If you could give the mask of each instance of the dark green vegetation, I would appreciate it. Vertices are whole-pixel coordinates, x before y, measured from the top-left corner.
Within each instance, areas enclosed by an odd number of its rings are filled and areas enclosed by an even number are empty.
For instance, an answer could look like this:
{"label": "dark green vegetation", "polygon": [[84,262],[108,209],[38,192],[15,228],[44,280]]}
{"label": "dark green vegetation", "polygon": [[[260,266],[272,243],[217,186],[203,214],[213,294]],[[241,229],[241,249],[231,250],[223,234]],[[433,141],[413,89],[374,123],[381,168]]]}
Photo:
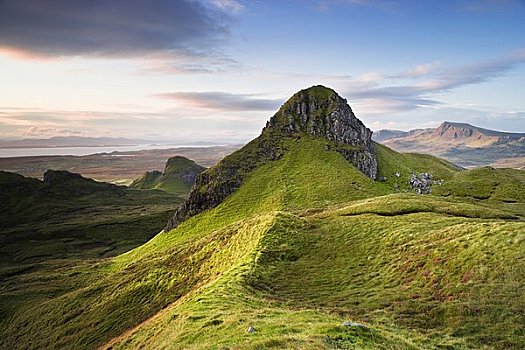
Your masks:
{"label": "dark green vegetation", "polygon": [[145,242],[162,228],[162,221],[181,200],[160,191],[141,191],[87,179],[77,174],[61,171],[47,171],[42,181],[12,173],[0,172],[1,246],[1,262],[26,262],[75,257],[82,258],[92,258],[119,254]]}
{"label": "dark green vegetation", "polygon": [[195,182],[197,175],[207,169],[184,157],[176,156],[168,159],[165,168],[163,172],[155,171],[149,171],[134,180],[130,185],[130,187],[145,189],[159,189],[180,196],[186,196]]}
{"label": "dark green vegetation", "polygon": [[[1,171],[0,176],[0,276],[2,299],[0,314],[3,321],[12,316],[21,305],[32,304],[45,300],[70,287],[69,268],[92,261],[120,254],[144,243],[158,233],[180,200],[161,191],[143,191],[94,181],[66,171],[47,171],[43,181]],[[58,279],[51,283],[53,276]]]}
{"label": "dark green vegetation", "polygon": [[[57,268],[42,282],[31,272],[23,272],[24,283],[41,288],[35,299],[19,301],[17,310],[0,320],[0,348],[21,349],[90,349],[98,347],[118,349],[461,349],[523,349],[525,342],[525,306],[523,282],[525,278],[525,175],[523,171],[485,168],[463,171],[444,161],[430,156],[398,153],[376,144],[378,175],[386,177],[384,182],[372,180],[347,161],[330,140],[303,134],[288,135],[274,132],[270,141],[280,145],[278,158],[262,160],[250,169],[242,172],[242,184],[218,205],[184,221],[174,230],[159,234],[145,244],[115,258]],[[432,195],[415,195],[406,184],[411,172],[429,172],[445,182],[435,186]],[[227,164],[248,164],[253,156],[253,143],[228,158]],[[1,299],[18,298],[13,292],[19,282],[8,276],[2,280]],[[220,163],[203,174],[225,171]],[[479,186],[466,187],[472,180],[479,181]],[[256,328],[254,333],[247,333],[248,326]]]}

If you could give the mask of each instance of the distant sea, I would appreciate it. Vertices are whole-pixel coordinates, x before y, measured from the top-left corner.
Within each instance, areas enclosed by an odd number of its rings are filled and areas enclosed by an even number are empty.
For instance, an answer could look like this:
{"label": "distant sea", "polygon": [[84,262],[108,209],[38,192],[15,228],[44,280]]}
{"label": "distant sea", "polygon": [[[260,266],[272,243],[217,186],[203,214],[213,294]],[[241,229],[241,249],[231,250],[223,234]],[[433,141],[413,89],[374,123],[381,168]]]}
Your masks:
{"label": "distant sea", "polygon": [[160,149],[165,149],[187,147],[205,147],[220,146],[218,145],[195,145],[197,144],[189,145],[180,144],[174,145],[164,144],[160,145],[156,144],[152,144],[148,145],[113,146],[83,147],[58,147],[36,148],[0,148],[0,158],[13,157],[42,156],[73,155],[76,156],[81,156],[99,153],[123,152],[134,151]]}

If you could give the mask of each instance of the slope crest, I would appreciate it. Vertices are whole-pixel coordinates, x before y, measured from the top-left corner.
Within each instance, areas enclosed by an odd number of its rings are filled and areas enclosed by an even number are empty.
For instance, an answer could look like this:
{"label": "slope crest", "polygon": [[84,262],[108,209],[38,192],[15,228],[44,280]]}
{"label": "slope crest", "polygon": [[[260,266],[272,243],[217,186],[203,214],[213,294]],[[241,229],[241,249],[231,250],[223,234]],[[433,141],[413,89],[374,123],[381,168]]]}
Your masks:
{"label": "slope crest", "polygon": [[169,231],[177,226],[184,220],[205,210],[215,207],[239,188],[248,174],[258,167],[272,161],[279,159],[287,152],[290,145],[298,140],[303,139],[307,136],[328,141],[325,146],[326,151],[332,150],[341,154],[346,160],[371,179],[375,179],[377,172],[377,162],[373,143],[371,139],[372,133],[360,120],[356,118],[347,102],[333,90],[322,86],[315,86],[300,91],[290,98],[268,122],[260,136],[197,177],[196,183],[187,200],[176,212],[166,225],[164,231]]}

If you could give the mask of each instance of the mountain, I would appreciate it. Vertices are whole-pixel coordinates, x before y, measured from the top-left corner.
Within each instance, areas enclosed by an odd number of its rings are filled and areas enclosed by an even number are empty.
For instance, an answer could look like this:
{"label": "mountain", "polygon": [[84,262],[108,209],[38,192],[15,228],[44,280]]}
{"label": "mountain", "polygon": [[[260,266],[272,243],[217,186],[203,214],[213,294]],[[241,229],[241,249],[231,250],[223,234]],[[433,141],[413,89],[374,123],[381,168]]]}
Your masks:
{"label": "mountain", "polygon": [[[164,231],[143,245],[117,257],[58,268],[44,278],[35,271],[24,272],[17,280],[2,279],[0,331],[0,348],[21,349],[223,349],[479,349],[522,349],[525,342],[525,309],[523,281],[525,277],[525,173],[521,170],[484,168],[465,171],[435,156],[399,153],[370,140],[371,132],[357,119],[346,102],[331,89],[317,86],[297,92],[269,121],[259,137],[199,175],[193,190]],[[416,195],[420,182],[433,189]],[[38,287],[38,293],[25,294],[26,286]]]}
{"label": "mountain", "polygon": [[525,167],[525,133],[509,133],[490,130],[481,128],[464,123],[445,122],[435,129],[419,129],[406,132],[383,130],[378,131],[375,140],[401,152],[410,152],[427,153],[442,157],[464,167],[491,165],[497,166],[503,164],[521,168]]}
{"label": "mountain", "polygon": [[373,133],[372,139],[377,142],[380,142],[391,139],[396,138],[407,136],[410,133],[406,131],[397,130],[393,130],[383,129],[377,131]]}
{"label": "mountain", "polygon": [[125,138],[99,137],[62,136],[58,136],[45,139],[31,139],[9,140],[0,140],[0,148],[42,148],[65,147],[96,147],[119,146],[125,146],[147,144],[152,143],[152,141]]}
{"label": "mountain", "polygon": [[288,151],[290,139],[299,139],[304,136],[325,139],[331,141],[326,147],[339,153],[364,174],[371,178],[376,178],[377,164],[371,139],[372,132],[359,120],[355,116],[347,102],[334,91],[321,86],[315,86],[306,90],[302,90],[290,98],[269,121],[259,137],[249,143],[238,151],[225,158],[209,170],[197,177],[195,186],[190,193],[188,199],[177,211],[174,217],[168,223],[165,230],[170,230],[189,217],[216,206],[240,187],[247,175],[256,168],[272,161],[278,160]]}
{"label": "mountain", "polygon": [[384,130],[379,130],[373,133],[372,138],[375,142],[380,142],[388,140],[395,138],[405,137],[423,133],[428,131],[432,129],[416,129],[408,131],[395,130],[391,130],[383,129]]}
{"label": "mountain", "polygon": [[183,196],[187,195],[194,184],[198,175],[203,172],[206,168],[199,165],[187,158],[180,156],[175,156],[168,159],[163,172],[157,171],[149,171],[134,180],[130,185],[130,187],[145,189],[157,189]]}

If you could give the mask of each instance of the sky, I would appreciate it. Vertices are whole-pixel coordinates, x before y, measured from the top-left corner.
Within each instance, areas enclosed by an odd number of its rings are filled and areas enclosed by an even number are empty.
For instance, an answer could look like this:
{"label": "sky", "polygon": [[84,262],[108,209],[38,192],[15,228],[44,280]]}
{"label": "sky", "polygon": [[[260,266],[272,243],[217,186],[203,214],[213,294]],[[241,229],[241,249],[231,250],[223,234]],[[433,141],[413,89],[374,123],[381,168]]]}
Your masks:
{"label": "sky", "polygon": [[406,130],[438,126],[443,121],[467,122],[481,127],[512,132],[525,132],[525,0],[459,0],[453,1],[383,0],[0,0],[0,139],[45,138],[56,136],[95,136],[124,137],[177,142],[204,141],[226,143],[245,142],[257,136],[266,122],[291,95],[302,89],[319,84],[331,87],[347,100],[357,117],[373,130],[386,129]]}

